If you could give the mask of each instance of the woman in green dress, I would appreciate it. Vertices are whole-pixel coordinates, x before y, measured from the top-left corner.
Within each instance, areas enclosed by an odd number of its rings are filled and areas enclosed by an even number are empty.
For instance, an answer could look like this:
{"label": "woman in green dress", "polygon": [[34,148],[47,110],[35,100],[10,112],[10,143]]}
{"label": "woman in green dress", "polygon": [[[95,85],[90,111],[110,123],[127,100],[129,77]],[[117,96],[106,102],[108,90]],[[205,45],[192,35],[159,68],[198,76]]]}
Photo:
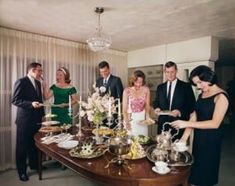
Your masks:
{"label": "woman in green dress", "polygon": [[72,124],[72,119],[70,115],[69,114],[69,109],[71,109],[71,106],[77,102],[77,98],[76,94],[77,92],[75,87],[70,84],[71,80],[70,79],[70,74],[68,70],[64,67],[62,67],[57,70],[56,75],[56,84],[53,84],[49,89],[44,88],[44,97],[46,100],[54,96],[54,105],[52,108],[51,112],[56,115],[55,120],[60,122],[61,125],[66,124]]}

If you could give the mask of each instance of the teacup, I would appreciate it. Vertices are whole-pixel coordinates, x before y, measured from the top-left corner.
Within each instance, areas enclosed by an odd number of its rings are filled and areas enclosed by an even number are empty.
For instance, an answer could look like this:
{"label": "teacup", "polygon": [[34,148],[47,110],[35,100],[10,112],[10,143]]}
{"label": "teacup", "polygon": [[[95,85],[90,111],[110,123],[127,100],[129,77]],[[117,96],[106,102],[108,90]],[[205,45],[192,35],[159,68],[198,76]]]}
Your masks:
{"label": "teacup", "polygon": [[174,144],[177,151],[183,151],[187,149],[186,142],[178,141],[180,142],[175,142]]}
{"label": "teacup", "polygon": [[168,164],[166,162],[162,161],[156,161],[155,163],[155,167],[158,172],[164,172],[167,168]]}

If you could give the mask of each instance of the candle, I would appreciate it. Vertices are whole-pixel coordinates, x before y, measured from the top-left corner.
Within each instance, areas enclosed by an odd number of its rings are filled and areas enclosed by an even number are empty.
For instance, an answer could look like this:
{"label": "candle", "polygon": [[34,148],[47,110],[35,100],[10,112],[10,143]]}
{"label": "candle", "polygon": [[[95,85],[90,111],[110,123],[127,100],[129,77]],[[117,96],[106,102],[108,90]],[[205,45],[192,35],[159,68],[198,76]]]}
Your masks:
{"label": "candle", "polygon": [[130,98],[129,96],[128,103],[128,113],[132,113],[131,104]]}
{"label": "candle", "polygon": [[121,117],[121,109],[120,98],[118,98],[118,116]]}
{"label": "candle", "polygon": [[69,96],[69,111],[73,110],[72,109],[72,102],[70,94]]}
{"label": "candle", "polygon": [[80,94],[79,105],[79,129],[81,135],[81,118],[82,104],[82,98]]}
{"label": "candle", "polygon": [[111,117],[112,116],[111,111],[111,106],[112,102],[111,104],[111,98],[109,98],[108,107],[108,117]]}
{"label": "candle", "polygon": [[82,98],[80,94],[79,105],[79,111],[81,111],[82,102]]}

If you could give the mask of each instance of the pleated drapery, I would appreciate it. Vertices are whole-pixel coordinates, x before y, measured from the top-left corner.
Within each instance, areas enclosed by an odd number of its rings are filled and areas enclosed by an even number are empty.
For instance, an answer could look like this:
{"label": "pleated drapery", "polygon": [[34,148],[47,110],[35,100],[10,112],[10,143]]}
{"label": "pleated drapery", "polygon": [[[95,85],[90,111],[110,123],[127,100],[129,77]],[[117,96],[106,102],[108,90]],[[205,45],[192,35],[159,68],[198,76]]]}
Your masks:
{"label": "pleated drapery", "polygon": [[49,86],[56,82],[56,70],[62,66],[69,69],[72,81],[71,84],[75,86],[84,100],[87,98],[88,93],[92,91],[92,86],[99,74],[97,66],[100,61],[105,60],[110,64],[112,74],[119,76],[122,80],[125,87],[127,80],[127,53],[113,50],[98,53],[90,51],[86,44],[79,43],[56,38],[29,33],[6,28],[0,27],[0,106],[1,112],[0,121],[0,171],[15,167],[15,146],[16,128],[15,123],[16,111],[16,107],[12,106],[10,101],[14,83],[17,79],[26,75],[26,66],[30,63],[34,61],[38,62],[42,64],[44,80]]}

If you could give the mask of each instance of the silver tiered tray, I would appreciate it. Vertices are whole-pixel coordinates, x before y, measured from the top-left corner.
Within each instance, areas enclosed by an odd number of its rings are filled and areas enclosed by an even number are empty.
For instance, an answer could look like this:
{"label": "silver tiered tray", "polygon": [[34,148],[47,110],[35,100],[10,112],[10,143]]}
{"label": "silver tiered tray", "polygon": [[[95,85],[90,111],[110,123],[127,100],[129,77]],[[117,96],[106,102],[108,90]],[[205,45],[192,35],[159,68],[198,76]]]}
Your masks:
{"label": "silver tiered tray", "polygon": [[[179,153],[178,156],[177,161],[176,161],[172,159],[170,153],[170,149],[168,154],[169,154],[167,158],[168,164],[170,166],[187,166],[193,164],[193,156],[187,151],[181,152],[177,152]],[[155,163],[157,160],[152,154],[153,150],[155,150],[156,146],[156,144],[149,146],[146,151],[147,157],[151,162]]]}

